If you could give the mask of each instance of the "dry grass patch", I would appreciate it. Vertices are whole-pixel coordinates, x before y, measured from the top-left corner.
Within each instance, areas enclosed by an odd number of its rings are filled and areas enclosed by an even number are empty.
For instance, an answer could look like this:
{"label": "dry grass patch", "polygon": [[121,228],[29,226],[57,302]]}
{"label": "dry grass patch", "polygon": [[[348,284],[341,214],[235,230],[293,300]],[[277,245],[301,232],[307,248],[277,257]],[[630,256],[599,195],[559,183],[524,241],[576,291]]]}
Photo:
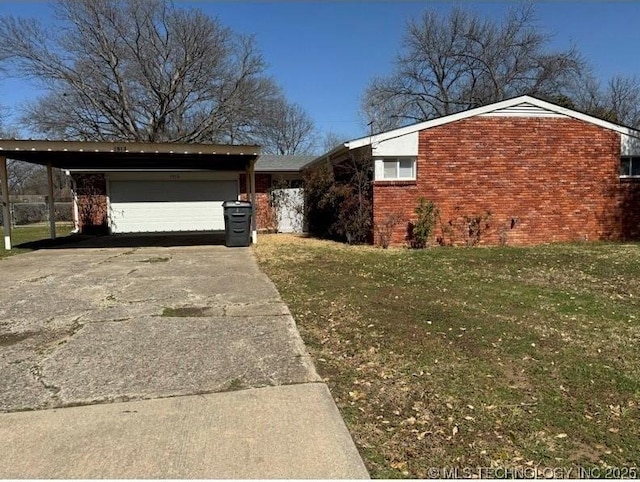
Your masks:
{"label": "dry grass patch", "polygon": [[262,268],[272,278],[292,312],[319,371],[326,380],[373,477],[429,477],[429,467],[536,467],[639,466],[640,426],[640,284],[640,244],[556,245],[524,249],[506,248],[391,250],[350,246],[292,236],[262,236],[255,251]]}

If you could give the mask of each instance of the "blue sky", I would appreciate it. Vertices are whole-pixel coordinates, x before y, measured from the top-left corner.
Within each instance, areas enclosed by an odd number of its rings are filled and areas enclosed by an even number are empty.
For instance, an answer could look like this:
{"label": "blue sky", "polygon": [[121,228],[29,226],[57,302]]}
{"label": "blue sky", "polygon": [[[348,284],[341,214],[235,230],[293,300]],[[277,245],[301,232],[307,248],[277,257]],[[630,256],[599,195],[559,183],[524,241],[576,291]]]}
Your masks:
{"label": "blue sky", "polygon": [[[427,8],[446,12],[453,6],[453,2],[384,1],[300,2],[193,1],[189,2],[176,0],[175,4],[196,7],[219,19],[225,25],[240,33],[253,34],[269,65],[269,72],[283,87],[289,99],[302,105],[312,117],[320,132],[333,131],[346,139],[357,137],[365,133],[366,128],[358,114],[360,98],[369,80],[376,75],[385,75],[391,71],[407,21],[419,15]],[[596,74],[604,80],[617,73],[640,75],[640,2],[596,2],[592,1],[552,2],[534,2],[540,27],[554,35],[551,46],[562,49],[575,44],[592,66]],[[38,95],[38,90],[20,80],[0,79],[0,104],[15,115],[21,103]],[[36,17],[44,21],[51,15],[46,2],[0,1],[0,15],[10,14]],[[489,17],[501,18],[513,2],[467,2],[457,3]]]}

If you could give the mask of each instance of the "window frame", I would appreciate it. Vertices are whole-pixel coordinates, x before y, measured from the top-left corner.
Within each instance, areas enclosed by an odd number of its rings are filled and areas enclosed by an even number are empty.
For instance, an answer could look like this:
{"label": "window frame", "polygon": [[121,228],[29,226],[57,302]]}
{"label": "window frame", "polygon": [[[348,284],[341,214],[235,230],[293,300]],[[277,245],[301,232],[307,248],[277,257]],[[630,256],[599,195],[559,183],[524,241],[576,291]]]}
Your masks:
{"label": "window frame", "polygon": [[[629,162],[629,174],[625,174],[619,173],[619,177],[622,179],[640,179],[640,174],[633,174],[634,168],[634,164],[638,165],[640,166],[640,156],[626,155],[622,155],[624,156],[620,156],[620,162],[619,167],[621,171],[622,163],[623,161],[628,160]],[[640,171],[640,167],[635,168]]]}
{"label": "window frame", "polygon": [[[380,166],[379,173],[380,177],[375,180],[380,181],[415,181],[417,178],[417,156],[386,156],[376,159],[376,161],[380,162]],[[405,161],[407,160],[411,162],[411,176],[407,177],[400,177],[400,165],[401,161]],[[395,162],[395,177],[385,177],[385,163]]]}

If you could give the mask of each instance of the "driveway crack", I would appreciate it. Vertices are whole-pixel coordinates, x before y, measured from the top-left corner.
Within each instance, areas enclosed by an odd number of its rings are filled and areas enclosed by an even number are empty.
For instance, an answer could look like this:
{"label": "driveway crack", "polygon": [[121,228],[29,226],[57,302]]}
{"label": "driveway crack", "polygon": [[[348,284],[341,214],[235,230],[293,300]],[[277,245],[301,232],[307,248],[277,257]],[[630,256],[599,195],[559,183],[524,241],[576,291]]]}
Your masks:
{"label": "driveway crack", "polygon": [[133,248],[133,249],[118,254],[113,256],[108,257],[101,261],[96,264],[99,265],[106,263],[111,262],[111,260],[118,258],[122,256],[134,254],[138,249],[139,248]]}
{"label": "driveway crack", "polygon": [[49,356],[59,348],[60,346],[65,344],[82,329],[84,328],[85,324],[79,321],[83,315],[79,315],[71,321],[71,325],[67,328],[45,332],[44,331],[37,341],[36,352],[43,356]]}
{"label": "driveway crack", "polygon": [[36,381],[42,385],[44,389],[48,391],[51,397],[50,404],[55,404],[61,401],[58,394],[62,388],[52,383],[47,382],[42,372],[42,368],[40,364],[36,364],[29,367],[29,372],[33,377]]}

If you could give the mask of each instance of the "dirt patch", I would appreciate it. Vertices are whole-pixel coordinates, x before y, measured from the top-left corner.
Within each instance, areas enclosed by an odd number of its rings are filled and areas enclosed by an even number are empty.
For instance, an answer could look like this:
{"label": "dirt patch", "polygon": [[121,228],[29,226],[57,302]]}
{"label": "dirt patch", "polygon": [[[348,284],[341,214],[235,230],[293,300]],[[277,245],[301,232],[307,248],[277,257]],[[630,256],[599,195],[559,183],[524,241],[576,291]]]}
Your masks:
{"label": "dirt patch", "polygon": [[186,307],[170,307],[164,308],[161,317],[206,317],[211,315],[211,307],[192,307],[188,306]]}
{"label": "dirt patch", "polygon": [[26,332],[14,333],[6,333],[0,334],[0,347],[4,347],[13,345],[21,342],[25,340],[33,337],[37,335],[37,332],[27,331]]}
{"label": "dirt patch", "polygon": [[140,262],[145,263],[152,263],[150,264],[157,263],[161,263],[170,261],[170,257],[152,257],[145,259],[140,261]]}

